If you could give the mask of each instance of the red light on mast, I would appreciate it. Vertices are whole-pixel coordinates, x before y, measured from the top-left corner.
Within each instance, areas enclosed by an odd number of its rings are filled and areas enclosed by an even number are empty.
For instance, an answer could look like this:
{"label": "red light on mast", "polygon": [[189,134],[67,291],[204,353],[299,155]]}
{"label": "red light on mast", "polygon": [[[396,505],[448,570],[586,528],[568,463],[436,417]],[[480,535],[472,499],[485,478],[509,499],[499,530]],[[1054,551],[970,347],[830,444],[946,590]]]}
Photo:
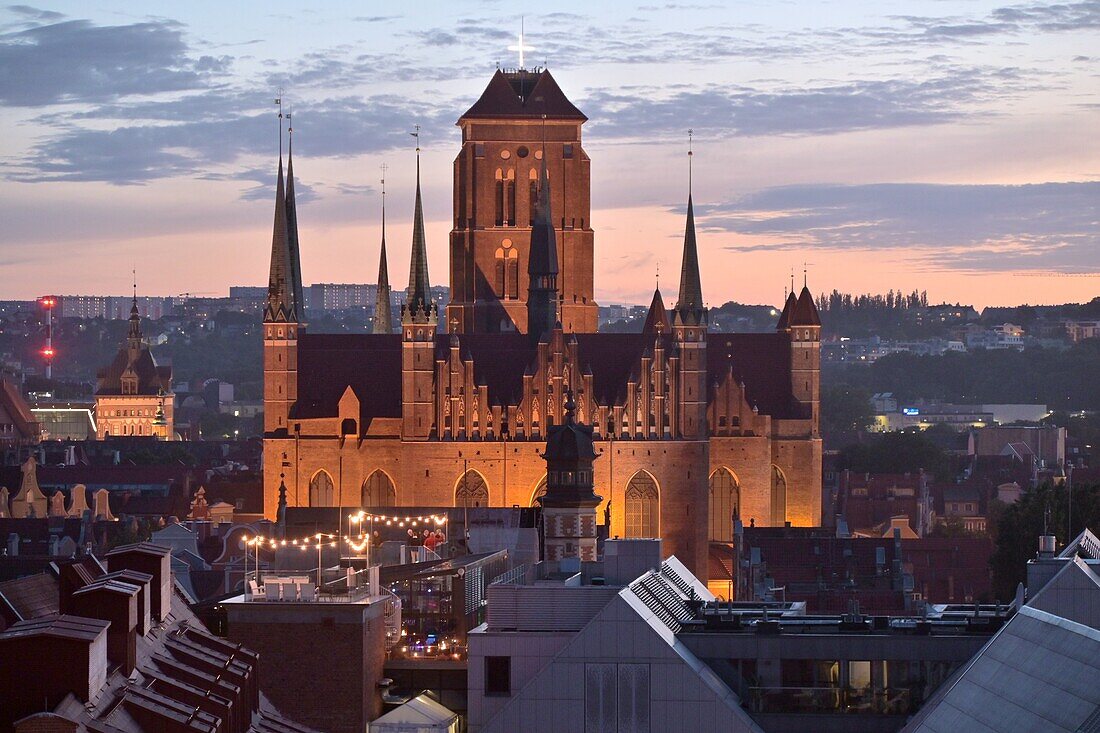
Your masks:
{"label": "red light on mast", "polygon": [[41,298],[40,302],[42,306],[48,309],[52,309],[56,304],[56,298],[49,296]]}
{"label": "red light on mast", "polygon": [[55,354],[55,350],[51,347],[47,347],[42,349],[42,355],[48,359],[52,359]]}

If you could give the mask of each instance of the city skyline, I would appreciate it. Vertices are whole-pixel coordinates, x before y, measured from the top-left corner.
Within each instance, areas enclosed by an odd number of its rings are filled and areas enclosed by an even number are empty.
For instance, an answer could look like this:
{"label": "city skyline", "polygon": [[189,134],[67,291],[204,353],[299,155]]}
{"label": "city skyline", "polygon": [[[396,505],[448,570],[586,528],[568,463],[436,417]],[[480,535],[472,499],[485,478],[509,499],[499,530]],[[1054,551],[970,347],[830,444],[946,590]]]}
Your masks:
{"label": "city skyline", "polygon": [[527,65],[547,65],[589,119],[584,142],[592,157],[597,299],[601,304],[648,302],[658,266],[666,272],[662,293],[674,299],[687,180],[687,128],[696,130],[694,187],[704,285],[709,302],[779,303],[792,270],[809,269],[813,291],[928,290],[930,300],[990,305],[1084,301],[1096,295],[1100,245],[1100,155],[1088,141],[1100,111],[1095,84],[1099,59],[1088,54],[1100,27],[1100,6],[1093,1],[1056,5],[934,1],[904,15],[840,1],[797,16],[766,6],[679,5],[537,8],[428,3],[401,16],[364,16],[349,6],[330,5],[291,25],[273,5],[229,10],[149,4],[147,16],[70,2],[0,10],[0,122],[9,133],[1,144],[5,229],[0,254],[9,275],[0,298],[30,298],[46,293],[124,294],[135,266],[143,293],[225,292],[230,284],[264,283],[277,150],[274,98],[281,87],[295,124],[303,274],[305,282],[374,282],[379,242],[378,166],[388,163],[390,272],[407,270],[412,218],[412,125],[421,124],[428,252],[433,282],[446,282],[452,159],[460,144],[453,121],[475,99],[497,64],[513,67],[520,14],[526,14]]}

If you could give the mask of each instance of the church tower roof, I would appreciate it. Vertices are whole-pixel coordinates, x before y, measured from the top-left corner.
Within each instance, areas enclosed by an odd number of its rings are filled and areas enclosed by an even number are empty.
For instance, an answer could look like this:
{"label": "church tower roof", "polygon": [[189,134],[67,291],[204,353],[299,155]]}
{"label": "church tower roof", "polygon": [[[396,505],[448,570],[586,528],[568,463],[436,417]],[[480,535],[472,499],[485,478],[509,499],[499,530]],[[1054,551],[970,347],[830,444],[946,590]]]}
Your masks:
{"label": "church tower roof", "polygon": [[294,260],[291,255],[291,243],[287,215],[287,203],[282,160],[280,155],[278,171],[267,301],[264,310],[264,322],[287,322],[296,323],[298,318],[298,304],[296,300],[296,288],[294,280]]}
{"label": "church tower roof", "polygon": [[142,344],[142,334],[136,292],[137,288],[135,280],[134,286],[134,290],[129,319],[128,335],[127,337],[130,347],[134,349],[140,349]]}
{"label": "church tower roof", "polygon": [[392,332],[392,319],[390,299],[390,287],[389,283],[385,233],[385,183],[383,177],[382,184],[381,245],[375,311],[373,326],[373,334],[387,334]]}
{"label": "church tower roof", "polygon": [[542,69],[523,69],[504,71],[497,69],[480,98],[459,119],[542,118],[544,114],[547,120],[575,120],[584,121],[588,118],[566,97],[548,70]]}
{"label": "church tower roof", "polygon": [[781,331],[790,327],[790,315],[797,301],[797,298],[792,290],[788,293],[775,330]]}
{"label": "church tower roof", "polygon": [[649,334],[654,333],[659,334],[668,332],[670,328],[670,322],[659,287],[654,292],[649,309],[646,320],[643,327],[643,334]]}
{"label": "church tower roof", "polygon": [[286,190],[286,205],[287,235],[293,284],[294,305],[298,315],[304,318],[304,300],[301,270],[299,241],[293,166],[293,129],[289,128],[288,156]]}
{"label": "church tower roof", "polygon": [[701,325],[707,323],[707,315],[703,301],[696,238],[692,196],[689,191],[678,301],[675,308],[675,319],[678,324],[689,325]]}
{"label": "church tower roof", "polygon": [[819,313],[811,293],[807,286],[804,286],[791,310],[789,321],[789,326],[820,326],[821,324]]}
{"label": "church tower roof", "polygon": [[423,310],[425,314],[432,310],[433,304],[431,300],[422,200],[420,177],[420,150],[418,142],[416,152],[417,156],[416,167],[416,185],[410,272],[406,305],[411,315]]}

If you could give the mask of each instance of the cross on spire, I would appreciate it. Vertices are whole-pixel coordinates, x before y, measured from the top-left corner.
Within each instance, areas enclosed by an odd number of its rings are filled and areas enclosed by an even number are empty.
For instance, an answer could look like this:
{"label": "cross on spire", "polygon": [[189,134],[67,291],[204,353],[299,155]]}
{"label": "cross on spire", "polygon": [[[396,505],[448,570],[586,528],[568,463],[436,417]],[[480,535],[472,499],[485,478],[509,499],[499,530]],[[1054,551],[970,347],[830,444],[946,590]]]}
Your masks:
{"label": "cross on spire", "polygon": [[521,28],[518,39],[518,44],[509,46],[508,50],[513,51],[517,51],[519,55],[519,69],[525,69],[525,51],[537,50],[533,47],[525,45],[524,38],[524,19],[521,15]]}
{"label": "cross on spire", "polygon": [[382,207],[382,221],[383,237],[384,239],[385,223],[385,198],[386,194],[385,187],[385,176],[389,166],[384,162],[379,166],[381,174],[380,178]]}
{"label": "cross on spire", "polygon": [[693,149],[692,150],[694,132],[692,128],[688,128],[688,151],[689,183],[689,198],[691,194],[692,184],[692,171]]}
{"label": "cross on spire", "polygon": [[277,95],[274,100],[274,104],[278,107],[279,141],[279,152],[280,160],[282,157],[282,143],[283,123],[282,121],[284,116],[282,106],[283,89],[280,87],[277,91]]}

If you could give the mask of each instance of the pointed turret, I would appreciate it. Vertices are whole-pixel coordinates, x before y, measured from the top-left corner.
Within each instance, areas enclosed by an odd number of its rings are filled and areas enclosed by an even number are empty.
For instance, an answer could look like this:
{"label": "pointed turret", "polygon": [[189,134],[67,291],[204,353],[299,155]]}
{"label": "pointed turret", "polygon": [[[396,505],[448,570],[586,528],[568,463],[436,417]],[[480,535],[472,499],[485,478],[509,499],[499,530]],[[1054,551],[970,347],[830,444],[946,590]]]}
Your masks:
{"label": "pointed turret", "polygon": [[696,238],[692,196],[689,191],[678,302],[674,314],[674,323],[681,325],[698,326],[707,324],[707,315],[703,301]]}
{"label": "pointed turret", "polygon": [[294,267],[290,252],[286,199],[282,159],[280,158],[278,172],[270,267],[268,296],[264,311],[264,322],[296,323],[298,315],[296,310],[294,279],[293,273]]}
{"label": "pointed turret", "polygon": [[294,299],[295,311],[301,320],[305,319],[303,289],[300,260],[300,254],[296,208],[296,200],[294,186],[293,159],[292,147],[293,133],[291,128],[289,139],[286,190],[286,204],[287,238],[290,262],[290,275],[292,279],[291,291]]}
{"label": "pointed turret", "polygon": [[373,329],[374,334],[387,334],[392,332],[391,295],[389,283],[385,234],[385,192],[383,179],[382,197],[381,238],[379,269]]}
{"label": "pointed turret", "polygon": [[416,186],[409,283],[406,293],[406,301],[402,309],[402,321],[408,318],[421,322],[435,322],[437,318],[436,305],[431,301],[425,234],[420,177],[420,150],[418,144],[417,151]]}
{"label": "pointed turret", "polygon": [[[807,286],[804,286],[796,301],[791,308],[789,318],[789,327],[802,326],[821,326],[820,316],[812,295]],[[790,297],[794,298],[793,291]]]}
{"label": "pointed turret", "polygon": [[670,327],[670,323],[667,312],[664,305],[663,298],[658,287],[654,293],[643,329],[643,334],[661,334],[669,332]]}
{"label": "pointed turret", "polygon": [[143,337],[141,329],[140,317],[138,309],[135,282],[131,309],[129,319],[129,324],[127,338],[127,343],[128,347],[131,352],[136,352],[141,350]]}
{"label": "pointed turret", "polygon": [[535,214],[532,226],[530,252],[528,264],[529,286],[527,305],[528,315],[528,333],[532,340],[537,342],[543,335],[550,332],[558,321],[557,313],[558,293],[557,287],[558,265],[556,239],[551,208],[551,193],[544,153],[540,170],[535,209]]}
{"label": "pointed turret", "polygon": [[797,299],[793,291],[790,291],[787,296],[776,327],[776,331],[783,331],[789,329],[791,313],[795,306]]}

